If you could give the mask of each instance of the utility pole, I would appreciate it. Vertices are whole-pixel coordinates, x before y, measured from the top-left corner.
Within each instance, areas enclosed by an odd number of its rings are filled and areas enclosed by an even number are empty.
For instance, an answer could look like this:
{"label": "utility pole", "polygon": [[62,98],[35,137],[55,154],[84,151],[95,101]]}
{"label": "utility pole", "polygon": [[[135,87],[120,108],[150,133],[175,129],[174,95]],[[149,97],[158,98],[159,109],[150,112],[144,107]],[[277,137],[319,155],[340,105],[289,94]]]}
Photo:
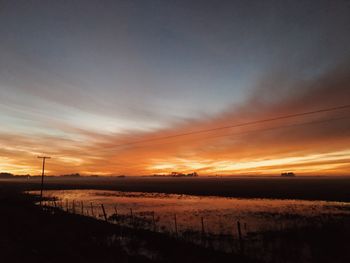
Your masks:
{"label": "utility pole", "polygon": [[40,196],[40,206],[42,205],[42,201],[43,189],[44,179],[45,163],[46,159],[50,159],[52,157],[43,156],[40,156],[36,157],[43,160],[42,169],[41,185]]}

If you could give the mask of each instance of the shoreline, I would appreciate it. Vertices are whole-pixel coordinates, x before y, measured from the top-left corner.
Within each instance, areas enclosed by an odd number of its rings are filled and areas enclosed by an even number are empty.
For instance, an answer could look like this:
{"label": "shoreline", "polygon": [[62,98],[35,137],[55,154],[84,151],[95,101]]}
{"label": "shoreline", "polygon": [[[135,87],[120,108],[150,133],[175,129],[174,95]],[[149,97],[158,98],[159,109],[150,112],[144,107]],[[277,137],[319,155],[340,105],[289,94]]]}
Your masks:
{"label": "shoreline", "polygon": [[[175,194],[181,194],[201,196],[212,196],[242,198],[290,199],[317,201],[327,201],[350,202],[350,178],[320,178],[302,178],[298,177],[292,178],[201,178],[161,178],[157,177],[137,178],[104,178],[100,177],[96,178],[55,178],[45,177],[44,190],[94,189],[95,190],[110,190],[130,192],[145,192]],[[15,184],[19,185],[30,190],[38,190],[40,187],[40,177],[33,180],[16,179],[10,180],[0,180],[0,184],[7,185]]]}

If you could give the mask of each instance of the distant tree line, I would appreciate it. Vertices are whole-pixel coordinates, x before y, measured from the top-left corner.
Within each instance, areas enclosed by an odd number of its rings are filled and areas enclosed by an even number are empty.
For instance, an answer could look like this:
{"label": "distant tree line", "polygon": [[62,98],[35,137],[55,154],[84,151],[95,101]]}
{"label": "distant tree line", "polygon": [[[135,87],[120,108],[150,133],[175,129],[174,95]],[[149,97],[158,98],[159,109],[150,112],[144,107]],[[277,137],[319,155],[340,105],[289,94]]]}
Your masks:
{"label": "distant tree line", "polygon": [[285,177],[295,177],[295,173],[293,172],[284,172],[280,174],[282,175],[280,176]]}
{"label": "distant tree line", "polygon": [[3,172],[0,173],[0,178],[11,178],[15,176],[11,173]]}
{"label": "distant tree line", "polygon": [[186,173],[172,172],[171,175],[173,177],[197,177],[198,175],[196,172],[185,174]]}
{"label": "distant tree line", "polygon": [[60,176],[65,177],[76,178],[82,176],[78,173],[72,173],[74,174],[69,174],[62,175]]}
{"label": "distant tree line", "polygon": [[[15,175],[11,173],[5,172],[1,172],[0,174],[0,178],[15,178],[32,177],[38,177],[36,176],[32,176],[28,174],[26,175]],[[62,177],[77,178],[82,176],[78,173],[73,173],[71,174],[67,174],[56,176],[51,175],[53,176],[51,177]],[[92,176],[97,177],[97,175],[94,175]],[[37,176],[42,176],[40,175],[39,175]]]}
{"label": "distant tree line", "polygon": [[4,179],[9,178],[25,178],[30,176],[29,174],[25,175],[15,175],[11,173],[5,172],[1,172],[0,174],[0,178]]}

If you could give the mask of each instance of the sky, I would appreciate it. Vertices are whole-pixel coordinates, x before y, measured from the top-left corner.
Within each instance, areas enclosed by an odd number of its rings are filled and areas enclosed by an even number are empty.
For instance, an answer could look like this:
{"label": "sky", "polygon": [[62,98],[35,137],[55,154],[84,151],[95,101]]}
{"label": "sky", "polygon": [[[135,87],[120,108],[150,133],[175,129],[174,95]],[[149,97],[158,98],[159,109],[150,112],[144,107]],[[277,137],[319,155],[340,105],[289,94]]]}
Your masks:
{"label": "sky", "polygon": [[350,105],[350,1],[341,0],[323,1],[233,1],[176,1],[168,0],[80,1],[0,0],[0,171],[21,174],[39,174],[42,167],[38,155],[47,155],[52,157],[47,164],[47,175],[72,173],[110,175],[141,175],[196,171],[201,175],[277,175],[288,170],[301,175],[348,175],[350,168],[350,107],[308,115],[176,137],[171,136],[307,112]]}

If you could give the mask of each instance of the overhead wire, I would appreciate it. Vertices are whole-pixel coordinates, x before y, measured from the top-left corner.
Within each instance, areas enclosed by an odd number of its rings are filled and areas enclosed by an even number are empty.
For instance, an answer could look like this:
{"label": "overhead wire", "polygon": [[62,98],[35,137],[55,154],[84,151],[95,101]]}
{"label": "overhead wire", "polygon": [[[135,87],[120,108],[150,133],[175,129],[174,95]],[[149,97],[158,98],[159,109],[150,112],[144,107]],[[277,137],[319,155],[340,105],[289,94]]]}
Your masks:
{"label": "overhead wire", "polygon": [[261,119],[259,120],[222,126],[209,129],[204,129],[190,132],[182,133],[159,137],[154,138],[135,141],[117,144],[100,150],[106,151],[125,146],[130,146],[134,145],[147,143],[151,142],[167,140],[182,137],[193,135],[215,132],[223,130],[229,130],[227,129],[237,128],[259,124],[265,123],[294,118],[322,113],[330,112],[345,109],[350,109],[350,104],[345,105],[334,107],[326,108],[310,111],[293,114],[284,115],[272,118]]}

